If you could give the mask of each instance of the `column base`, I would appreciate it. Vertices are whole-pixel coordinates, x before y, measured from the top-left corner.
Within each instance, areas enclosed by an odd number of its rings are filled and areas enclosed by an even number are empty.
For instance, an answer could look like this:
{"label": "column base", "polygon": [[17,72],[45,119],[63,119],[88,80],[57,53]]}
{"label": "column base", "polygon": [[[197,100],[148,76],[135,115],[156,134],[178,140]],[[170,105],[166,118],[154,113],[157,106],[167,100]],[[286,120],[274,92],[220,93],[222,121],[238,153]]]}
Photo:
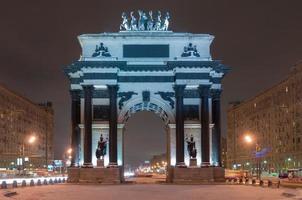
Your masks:
{"label": "column base", "polygon": [[121,168],[68,168],[68,182],[71,183],[78,183],[85,184],[89,183],[100,184],[119,184],[123,181],[123,177],[122,170]]}
{"label": "column base", "polygon": [[202,162],[201,165],[201,167],[210,167],[211,166],[210,162]]}
{"label": "column base", "polygon": [[93,168],[93,167],[92,163],[85,163],[80,167],[83,168]]}
{"label": "column base", "polygon": [[108,168],[118,168],[119,167],[117,163],[115,162],[110,162],[108,166]]}
{"label": "column base", "polygon": [[180,162],[176,164],[176,167],[179,168],[186,168],[187,167],[185,163],[184,162]]}

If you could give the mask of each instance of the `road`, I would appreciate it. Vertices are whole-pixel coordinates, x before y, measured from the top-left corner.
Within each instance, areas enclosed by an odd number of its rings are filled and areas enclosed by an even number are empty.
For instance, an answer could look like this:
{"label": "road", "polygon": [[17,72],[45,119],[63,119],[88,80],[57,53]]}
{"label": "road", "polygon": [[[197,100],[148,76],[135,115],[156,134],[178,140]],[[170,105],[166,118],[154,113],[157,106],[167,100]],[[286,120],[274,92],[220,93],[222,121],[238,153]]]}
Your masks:
{"label": "road", "polygon": [[294,199],[302,199],[302,194],[301,190],[287,189],[282,188],[280,189],[274,189],[251,186],[237,185],[179,185],[157,184],[133,184],[111,185],[83,185],[62,184],[58,185],[38,186],[31,187],[19,188],[10,191],[16,191],[18,194],[10,198],[4,197],[3,194],[6,190],[0,190],[0,199],[7,200],[15,199],[18,200],[80,200],[97,200],[101,199],[110,200],[184,200],[186,199],[191,200],[229,200],[227,199],[234,200],[278,200],[285,199],[289,200]]}
{"label": "road", "polygon": [[164,175],[154,175],[151,177],[131,177],[124,179],[127,180],[125,181],[129,183],[144,184],[150,184],[154,183],[152,184],[159,183],[165,183],[166,181],[166,176]]}

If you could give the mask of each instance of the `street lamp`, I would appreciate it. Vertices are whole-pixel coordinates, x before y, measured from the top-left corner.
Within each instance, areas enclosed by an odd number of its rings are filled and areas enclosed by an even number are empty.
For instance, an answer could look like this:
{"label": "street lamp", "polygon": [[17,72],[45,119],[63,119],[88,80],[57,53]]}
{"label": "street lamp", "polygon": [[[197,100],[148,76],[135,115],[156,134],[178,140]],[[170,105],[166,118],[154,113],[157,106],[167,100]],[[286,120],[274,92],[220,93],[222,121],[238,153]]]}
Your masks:
{"label": "street lamp", "polygon": [[287,158],[287,169],[291,168],[290,167],[290,162],[293,160],[290,158],[291,157]]}
{"label": "street lamp", "polygon": [[257,179],[261,178],[260,177],[261,172],[260,169],[260,164],[259,160],[256,156],[257,152],[260,151],[260,147],[257,142],[255,138],[254,140],[255,137],[250,134],[246,134],[244,137],[244,141],[249,144],[254,143],[255,143],[255,151],[256,167]]}
{"label": "street lamp", "polygon": [[[66,168],[71,165],[72,154],[71,156],[73,149],[72,148],[68,148],[64,154],[64,158],[65,166]],[[60,170],[61,172],[61,169]]]}
{"label": "street lamp", "polygon": [[67,151],[68,154],[71,154],[72,152],[72,148],[69,148]]}
{"label": "street lamp", "polygon": [[35,136],[31,136],[28,140],[29,145],[30,144],[32,144],[36,141],[36,137]]}
{"label": "street lamp", "polygon": [[250,135],[246,135],[245,134],[244,139],[247,143],[252,143],[253,141],[252,136]]}
{"label": "street lamp", "polygon": [[22,166],[23,171],[24,169],[25,154],[25,142],[26,142],[31,145],[35,142],[37,138],[35,137],[37,136],[31,135],[28,139],[28,140],[22,142],[22,147],[21,152],[22,150],[22,156],[21,154],[22,160],[21,158],[22,162],[21,164]]}

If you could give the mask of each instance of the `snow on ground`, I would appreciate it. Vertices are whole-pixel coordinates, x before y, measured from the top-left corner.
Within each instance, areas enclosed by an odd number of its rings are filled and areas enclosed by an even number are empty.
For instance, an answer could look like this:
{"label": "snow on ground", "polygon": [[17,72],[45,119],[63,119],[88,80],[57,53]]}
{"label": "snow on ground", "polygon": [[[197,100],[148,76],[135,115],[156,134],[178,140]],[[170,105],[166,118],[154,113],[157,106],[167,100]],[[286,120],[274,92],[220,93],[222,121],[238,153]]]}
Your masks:
{"label": "snow on ground", "polygon": [[[13,189],[9,189],[9,191],[16,191],[17,195],[8,198],[3,196],[3,193],[7,190],[0,190],[0,199],[7,200],[13,199],[22,200],[98,200],[102,199],[109,200],[190,200],[261,200],[276,200],[285,199],[289,200],[294,199],[302,199],[302,190],[288,189],[283,188],[277,189],[265,188],[253,186],[235,185],[179,185],[157,184],[134,184],[112,185],[82,185],[63,184],[59,185],[37,186]],[[284,193],[293,195],[281,195]]]}

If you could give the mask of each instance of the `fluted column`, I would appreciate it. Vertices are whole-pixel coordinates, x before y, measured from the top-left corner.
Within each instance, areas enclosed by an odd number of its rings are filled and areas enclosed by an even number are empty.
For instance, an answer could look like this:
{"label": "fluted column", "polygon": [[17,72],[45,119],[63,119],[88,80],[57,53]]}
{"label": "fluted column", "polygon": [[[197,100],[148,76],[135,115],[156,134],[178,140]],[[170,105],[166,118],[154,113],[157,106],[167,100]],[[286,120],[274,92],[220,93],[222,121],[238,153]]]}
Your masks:
{"label": "fluted column", "polygon": [[106,87],[108,87],[110,102],[109,124],[109,164],[112,168],[113,167],[117,166],[117,94],[118,86],[116,85],[109,85]]}
{"label": "fluted column", "polygon": [[198,89],[199,91],[201,102],[200,117],[201,115],[201,130],[202,150],[202,166],[209,166],[210,164],[210,155],[209,136],[209,98],[210,86],[208,85],[200,85]]}
{"label": "fluted column", "polygon": [[176,106],[176,166],[180,167],[184,167],[185,166],[184,159],[184,122],[183,105],[183,101],[185,85],[175,85],[174,88],[175,92]]}
{"label": "fluted column", "polygon": [[71,97],[71,116],[72,126],[71,141],[72,155],[71,163],[71,167],[75,167],[78,161],[78,152],[79,138],[78,133],[79,135],[79,128],[78,126],[80,122],[80,90],[72,90],[70,91]]}
{"label": "fluted column", "polygon": [[216,158],[216,161],[219,167],[223,166],[222,165],[221,160],[221,121],[220,114],[221,110],[220,107],[221,105],[220,100],[221,90],[216,89],[211,91],[212,101],[212,121],[214,125],[213,134],[212,133],[213,147],[213,153]]}
{"label": "fluted column", "polygon": [[92,167],[92,104],[93,86],[91,85],[85,85],[83,86],[84,94],[84,166],[82,167]]}

